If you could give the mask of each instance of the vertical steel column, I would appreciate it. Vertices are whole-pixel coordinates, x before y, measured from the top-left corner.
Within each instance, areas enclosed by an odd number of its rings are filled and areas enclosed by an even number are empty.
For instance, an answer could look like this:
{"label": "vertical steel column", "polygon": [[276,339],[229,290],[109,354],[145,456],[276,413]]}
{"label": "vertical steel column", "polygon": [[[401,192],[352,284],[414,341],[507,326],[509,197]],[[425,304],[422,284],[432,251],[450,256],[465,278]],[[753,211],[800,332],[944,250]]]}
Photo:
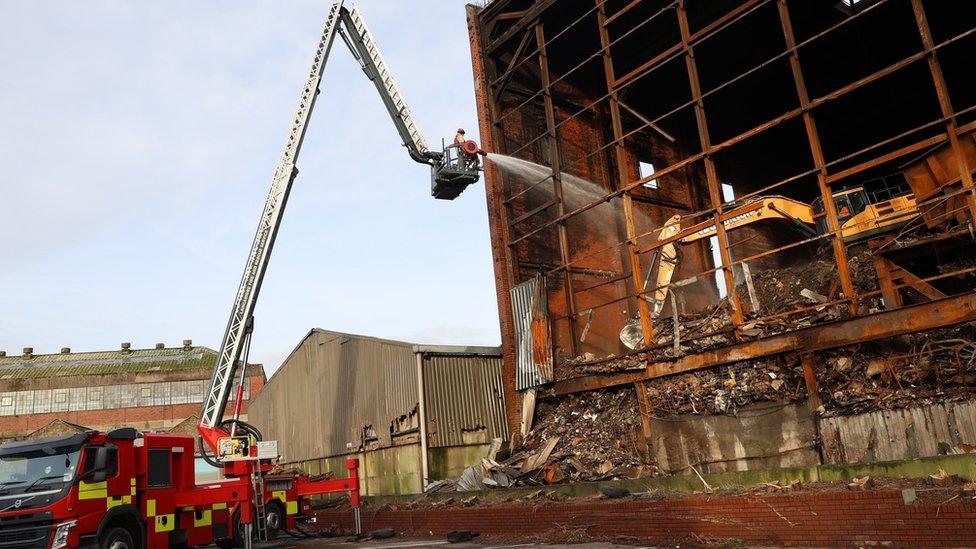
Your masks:
{"label": "vertical steel column", "polygon": [[[623,140],[623,129],[619,103],[616,94],[611,87],[615,75],[609,46],[610,42],[606,24],[605,0],[594,0],[597,8],[597,24],[600,37],[605,77],[609,94],[609,104],[613,135],[615,142],[613,146],[618,176],[615,188],[619,188],[628,182],[629,176],[626,151]],[[646,298],[640,293],[643,289],[643,270],[636,238],[637,233],[633,213],[633,202],[630,190],[622,195],[631,272],[634,291],[637,296],[639,318],[640,318],[645,346],[653,345],[653,322]],[[650,451],[650,438],[652,434],[650,415],[652,408],[645,382],[636,382],[634,386],[637,398],[646,450]]]}
{"label": "vertical steel column", "polygon": [[708,190],[712,207],[715,211],[713,218],[720,250],[721,268],[724,275],[728,296],[732,305],[731,315],[733,323],[737,326],[745,322],[739,297],[735,290],[730,249],[724,224],[719,221],[723,212],[722,203],[722,192],[714,161],[709,152],[711,145],[694,52],[690,42],[690,29],[684,0],[677,0],[677,13],[682,46],[693,100],[701,148],[705,153],[703,162],[705,166]]}
{"label": "vertical steel column", "polygon": [[801,360],[803,374],[806,387],[808,391],[808,404],[811,411],[817,411],[822,404],[819,394],[819,386],[816,374],[817,367],[815,358],[812,353],[802,355]]}
{"label": "vertical steel column", "polygon": [[[550,161],[553,177],[554,194],[556,201],[557,216],[562,217],[565,213],[565,208],[561,183],[561,167],[559,149],[555,121],[555,111],[550,88],[551,82],[548,63],[545,35],[541,20],[535,26],[536,43],[538,52],[547,129]],[[577,315],[574,296],[571,271],[567,268],[564,272],[564,282],[563,286],[567,304],[567,316],[570,325],[571,347],[574,356],[579,355],[579,343],[577,337]],[[566,224],[566,219],[558,222],[557,227],[561,260],[564,265],[569,265],[571,261]]]}
{"label": "vertical steel column", "polygon": [[[653,345],[653,324],[647,300],[640,293],[643,288],[643,269],[636,239],[637,235],[633,212],[633,201],[630,190],[622,195],[633,285],[638,297],[638,310],[644,337],[645,346]],[[609,103],[614,141],[614,152],[618,176],[616,189],[629,182],[629,173],[627,167],[627,155],[623,140],[622,118],[616,92],[610,91]],[[614,69],[609,47],[610,42],[606,25],[605,0],[594,0],[597,7],[597,22],[603,54],[603,64],[608,91],[614,78]]]}
{"label": "vertical steel column", "polygon": [[945,119],[946,131],[956,158],[963,186],[968,190],[967,197],[971,222],[976,222],[976,192],[972,175],[965,153],[959,142],[957,126],[954,115],[954,111],[938,58],[937,53],[934,48],[934,42],[924,8],[920,0],[912,0],[913,10],[924,47],[928,51],[927,60],[938,98],[942,115]]}
{"label": "vertical steel column", "polygon": [[845,297],[849,299],[848,307],[852,316],[857,314],[858,300],[851,278],[846,249],[841,238],[839,221],[831,190],[827,180],[826,162],[823,154],[817,126],[809,107],[810,101],[798,55],[792,26],[786,0],[778,0],[778,8],[786,45],[790,51],[789,60],[800,105],[803,110],[802,116],[815,167],[818,171],[818,183],[827,219],[827,225],[831,235],[831,241],[842,289]]}

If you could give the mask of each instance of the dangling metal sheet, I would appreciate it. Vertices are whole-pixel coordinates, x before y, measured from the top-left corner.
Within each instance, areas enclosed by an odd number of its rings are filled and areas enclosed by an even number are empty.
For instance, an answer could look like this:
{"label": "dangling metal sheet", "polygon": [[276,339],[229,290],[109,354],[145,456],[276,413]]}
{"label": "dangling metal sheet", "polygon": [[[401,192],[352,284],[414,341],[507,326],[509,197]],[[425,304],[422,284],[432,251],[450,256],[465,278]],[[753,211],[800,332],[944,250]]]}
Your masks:
{"label": "dangling metal sheet", "polygon": [[516,389],[522,390],[548,383],[553,381],[553,366],[552,343],[550,328],[545,276],[539,275],[512,288],[511,295],[515,328],[517,364],[516,371]]}

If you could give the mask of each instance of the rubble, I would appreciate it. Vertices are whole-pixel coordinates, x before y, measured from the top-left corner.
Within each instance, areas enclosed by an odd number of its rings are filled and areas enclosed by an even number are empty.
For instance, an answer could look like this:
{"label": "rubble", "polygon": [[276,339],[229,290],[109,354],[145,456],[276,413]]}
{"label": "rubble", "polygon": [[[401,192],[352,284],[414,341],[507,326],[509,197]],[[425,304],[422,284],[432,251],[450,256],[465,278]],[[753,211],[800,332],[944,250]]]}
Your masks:
{"label": "rubble", "polygon": [[976,328],[968,323],[954,327],[881,340],[850,348],[839,349],[819,355],[817,375],[821,399],[824,403],[823,416],[849,415],[879,410],[889,410],[969,398],[976,387]]}
{"label": "rubble", "polygon": [[510,452],[498,452],[495,459],[483,458],[480,464],[467,468],[459,478],[437,481],[427,486],[426,493],[481,490],[487,488],[522,486],[538,486],[568,482],[593,481],[658,475],[657,468],[647,464],[639,449],[643,445],[636,438],[642,427],[633,390],[627,388],[586,393],[540,403],[535,426],[519,447]]}
{"label": "rubble", "polygon": [[657,411],[669,415],[698,414],[735,414],[738,409],[753,403],[769,401],[797,402],[807,397],[799,360],[795,358],[788,363],[782,356],[767,359],[758,360],[660,378],[648,382],[648,394]]}

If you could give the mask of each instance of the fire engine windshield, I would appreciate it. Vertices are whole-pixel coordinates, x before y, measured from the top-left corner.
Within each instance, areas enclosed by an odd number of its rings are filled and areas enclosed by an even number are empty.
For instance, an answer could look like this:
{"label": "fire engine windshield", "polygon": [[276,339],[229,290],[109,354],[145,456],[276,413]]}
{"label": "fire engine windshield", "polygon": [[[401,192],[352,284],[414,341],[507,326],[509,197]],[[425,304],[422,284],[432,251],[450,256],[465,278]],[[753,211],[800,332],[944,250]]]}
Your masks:
{"label": "fire engine windshield", "polygon": [[62,491],[65,487],[70,486],[76,474],[83,443],[69,436],[60,439],[33,441],[29,443],[18,443],[0,447],[0,511],[6,510],[10,503],[6,501],[16,497],[17,507],[26,507],[51,501],[51,495]]}

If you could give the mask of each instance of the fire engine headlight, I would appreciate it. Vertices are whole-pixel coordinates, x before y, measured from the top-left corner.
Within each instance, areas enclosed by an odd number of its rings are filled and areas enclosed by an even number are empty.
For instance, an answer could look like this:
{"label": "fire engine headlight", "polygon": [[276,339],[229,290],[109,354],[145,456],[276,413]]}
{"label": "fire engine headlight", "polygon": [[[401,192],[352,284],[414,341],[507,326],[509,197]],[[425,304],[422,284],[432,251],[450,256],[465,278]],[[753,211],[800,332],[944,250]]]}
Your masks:
{"label": "fire engine headlight", "polygon": [[67,546],[69,533],[71,529],[77,526],[77,521],[74,520],[66,522],[57,525],[51,547],[51,549],[60,549]]}

